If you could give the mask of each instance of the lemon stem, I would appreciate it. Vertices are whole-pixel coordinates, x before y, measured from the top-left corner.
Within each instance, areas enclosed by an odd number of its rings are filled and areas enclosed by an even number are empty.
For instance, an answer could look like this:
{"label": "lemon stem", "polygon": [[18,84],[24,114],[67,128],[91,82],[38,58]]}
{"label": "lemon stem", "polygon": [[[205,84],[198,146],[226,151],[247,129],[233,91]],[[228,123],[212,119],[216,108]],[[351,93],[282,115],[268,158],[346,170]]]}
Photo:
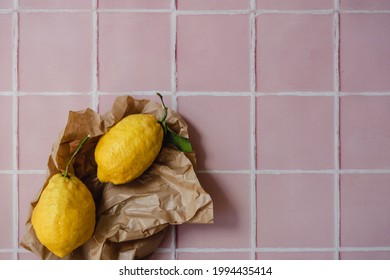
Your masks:
{"label": "lemon stem", "polygon": [[78,145],[76,149],[69,160],[66,166],[66,168],[63,174],[63,176],[69,178],[68,174],[69,168],[70,165],[73,159],[81,148],[84,143],[90,138],[90,135],[87,135]]}
{"label": "lemon stem", "polygon": [[162,120],[158,120],[160,121],[158,122],[163,124],[165,121],[168,113],[168,109],[163,100],[163,96],[159,93],[156,93],[159,97],[161,101],[164,112],[164,114],[162,118],[160,119]]}

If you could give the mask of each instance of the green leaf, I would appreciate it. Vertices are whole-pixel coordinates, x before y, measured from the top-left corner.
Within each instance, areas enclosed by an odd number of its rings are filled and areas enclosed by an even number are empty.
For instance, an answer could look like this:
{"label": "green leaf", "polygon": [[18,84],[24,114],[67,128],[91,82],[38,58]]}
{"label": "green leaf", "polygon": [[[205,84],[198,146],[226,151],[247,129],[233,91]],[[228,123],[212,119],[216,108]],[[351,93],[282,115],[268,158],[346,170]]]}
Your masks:
{"label": "green leaf", "polygon": [[189,139],[179,135],[174,132],[168,127],[167,128],[167,132],[166,137],[167,135],[167,141],[172,144],[176,146],[180,151],[185,152],[192,152],[192,146],[189,140]]}

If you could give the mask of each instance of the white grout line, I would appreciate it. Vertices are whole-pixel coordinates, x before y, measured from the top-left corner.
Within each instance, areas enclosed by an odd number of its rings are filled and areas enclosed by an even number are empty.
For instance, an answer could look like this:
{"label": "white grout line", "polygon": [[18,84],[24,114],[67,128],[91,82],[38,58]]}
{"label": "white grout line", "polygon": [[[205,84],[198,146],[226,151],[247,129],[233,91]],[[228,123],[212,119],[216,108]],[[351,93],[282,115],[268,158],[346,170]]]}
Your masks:
{"label": "white grout line", "polygon": [[345,252],[354,252],[358,251],[363,252],[380,251],[390,251],[390,247],[342,247],[341,246],[340,251]]}
{"label": "white grout line", "polygon": [[[157,248],[155,252],[158,253],[169,253],[173,254],[174,252],[183,253],[248,253],[253,252],[251,248],[190,248],[178,248],[174,250],[171,248]],[[291,253],[314,252],[333,252],[335,248],[330,248],[298,247],[267,247],[263,248],[256,248],[254,252],[271,253]],[[390,252],[390,247],[341,247],[339,252]],[[23,248],[14,249],[12,248],[1,248],[0,253],[31,253],[31,252]]]}
{"label": "white grout line", "polygon": [[44,92],[46,91],[38,92],[25,92],[21,91],[17,93],[20,95],[18,96],[61,96],[80,95],[93,95],[93,92]]}
{"label": "white grout line", "polygon": [[[6,9],[0,9],[0,14],[8,13],[12,13],[16,11],[20,13],[89,13],[95,11],[99,13],[170,13],[172,9],[108,9],[104,8],[90,9],[39,9],[19,8],[15,9],[10,8]],[[320,14],[344,13],[365,14],[390,14],[390,9],[376,10],[365,10],[337,9],[302,10],[289,10],[271,9],[269,10],[256,10],[256,15],[263,14]],[[236,10],[177,10],[177,14],[190,15],[215,15],[222,14],[220,15],[248,14],[252,13],[252,9],[240,9]]]}
{"label": "white grout line", "polygon": [[254,94],[251,92],[194,92],[178,91],[177,94],[179,96],[221,96],[225,97],[230,96],[251,96]]}
{"label": "white grout line", "polygon": [[90,9],[18,9],[16,10],[20,13],[90,13],[94,10]]}
{"label": "white grout line", "polygon": [[[292,174],[390,174],[390,169],[353,169],[337,170],[333,169],[315,170],[303,170],[299,169],[283,170],[276,170],[255,170],[255,174],[283,175]],[[205,170],[197,170],[196,173],[203,174],[251,174],[252,169],[244,170],[230,170],[210,169]],[[0,174],[46,174],[47,170],[32,170],[24,169],[15,170],[3,169],[5,170],[0,170]]]}
{"label": "white grout line", "polygon": [[181,10],[177,11],[177,14],[182,15],[233,15],[246,14],[250,14],[252,13],[252,9],[247,9],[243,10]]}
{"label": "white grout line", "polygon": [[172,10],[170,9],[97,9],[97,12],[102,13],[171,13]]}
{"label": "white grout line", "polygon": [[[18,108],[19,107],[18,100],[18,59],[19,37],[19,15],[16,11],[13,15],[13,47],[12,51],[13,71],[13,79],[12,83],[13,91],[13,170],[16,172],[13,172],[13,238],[13,246],[16,250],[19,246],[19,204],[18,200],[19,195],[18,188],[18,176],[17,172],[19,165],[18,159],[19,155],[18,150]],[[14,0],[14,8],[18,9],[19,5],[19,0]],[[18,258],[18,254],[14,252],[13,256],[14,260]]]}
{"label": "white grout line", "polygon": [[268,248],[258,248],[257,251],[260,252],[281,252],[279,253],[286,252],[334,252],[334,248],[305,248],[307,247],[301,248],[288,248],[280,247],[276,248],[270,247],[266,247]]}
{"label": "white grout line", "polygon": [[[131,96],[138,95],[156,95],[156,91],[152,91],[148,90],[150,91],[135,91],[117,92],[110,92],[98,91],[99,96],[106,95],[113,95],[117,96],[124,95],[133,95]],[[160,94],[165,95],[169,95],[173,93],[170,91],[158,91]]]}
{"label": "white grout line", "polygon": [[250,138],[251,156],[251,164],[250,179],[250,191],[251,199],[250,197],[251,215],[251,259],[256,260],[257,232],[257,211],[256,178],[255,169],[256,171],[256,99],[255,95],[256,87],[256,13],[255,15],[256,7],[256,0],[250,0],[251,7],[251,11],[249,19],[250,39],[250,85],[251,95],[250,124],[251,134]]}
{"label": "white grout line", "polygon": [[[292,169],[288,170],[276,169],[271,170],[255,170],[256,175],[257,174],[283,175],[290,174],[390,174],[390,169],[347,169],[341,170],[334,169],[312,170]],[[197,170],[196,173],[217,174],[250,174],[252,170],[228,170],[210,169],[205,170]]]}
{"label": "white grout line", "polygon": [[335,259],[340,259],[340,228],[341,224],[340,203],[340,151],[341,153],[340,144],[340,98],[339,94],[340,88],[340,78],[339,59],[340,43],[339,14],[340,4],[339,0],[334,0],[334,7],[336,12],[334,15],[334,51],[334,90],[337,95],[334,98],[334,157],[335,161],[334,166],[335,170],[337,171],[334,176],[334,222],[335,226],[334,230],[335,254]]}
{"label": "white grout line", "polygon": [[360,92],[354,93],[340,92],[339,96],[390,96],[390,92]]}
{"label": "white grout line", "polygon": [[171,0],[171,12],[170,16],[171,32],[170,36],[171,42],[170,54],[171,62],[171,84],[172,104],[172,109],[176,111],[177,111],[177,87],[178,89],[177,82],[177,17],[176,4],[176,0]]}
{"label": "white grout line", "polygon": [[257,10],[256,14],[258,15],[263,14],[306,14],[323,15],[327,15],[335,13],[336,12],[332,9],[326,9],[324,10]]}
{"label": "white grout line", "polygon": [[[336,92],[277,92],[273,93],[267,92],[255,92],[254,95],[257,96],[325,96],[390,96],[390,92],[350,92],[352,93],[344,92],[339,92],[339,94]],[[216,92],[211,91],[209,92],[198,92],[176,91],[176,96],[251,96],[254,94],[251,92],[226,92],[228,91]],[[52,96],[75,95],[92,95],[95,93],[93,91],[89,92],[71,92],[67,91],[45,92],[46,91],[38,92],[28,92],[20,91],[18,96],[22,96],[41,95],[47,96],[54,95]],[[98,91],[97,93],[100,95],[155,95],[157,91],[137,91],[115,92],[106,92]],[[0,91],[0,96],[12,96],[14,93],[10,91]],[[172,91],[158,91],[164,95],[168,95],[172,94]]]}
{"label": "white grout line", "polygon": [[12,14],[15,10],[16,9],[0,9],[0,14]]}
{"label": "white grout line", "polygon": [[175,250],[178,252],[183,252],[200,253],[198,252],[206,253],[211,252],[209,253],[220,252],[248,252],[250,253],[254,250],[251,248],[179,248]]}
{"label": "white grout line", "polygon": [[[177,17],[176,4],[176,0],[171,0],[170,28],[170,41],[171,39],[170,46],[170,50],[171,72],[171,93],[172,109],[177,111],[177,93],[176,95],[177,89],[177,54],[176,56],[177,50]],[[173,224],[172,229],[172,242],[171,244],[173,259],[177,261],[177,226]]]}
{"label": "white grout line", "polygon": [[99,34],[98,25],[97,1],[98,0],[92,0],[93,9],[92,14],[92,41],[93,39],[92,46],[92,106],[93,110],[98,111],[99,105],[98,84],[98,38]]}
{"label": "white grout line", "polygon": [[0,96],[13,96],[14,94],[14,92],[12,91],[0,91]]}
{"label": "white grout line", "polygon": [[298,92],[276,92],[274,93],[256,92],[255,96],[315,96],[333,96],[336,94],[333,92],[300,92],[296,91]]}
{"label": "white grout line", "polygon": [[340,13],[345,13],[362,14],[390,14],[390,10],[340,10]]}

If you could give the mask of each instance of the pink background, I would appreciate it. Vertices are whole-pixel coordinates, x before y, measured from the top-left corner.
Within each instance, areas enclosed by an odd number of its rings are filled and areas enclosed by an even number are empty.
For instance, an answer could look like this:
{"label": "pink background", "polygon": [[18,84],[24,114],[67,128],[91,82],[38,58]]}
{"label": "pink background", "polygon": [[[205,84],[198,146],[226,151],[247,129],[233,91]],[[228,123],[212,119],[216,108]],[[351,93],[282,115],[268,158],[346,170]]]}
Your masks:
{"label": "pink background", "polygon": [[0,259],[35,259],[34,255],[19,246],[30,203],[45,180],[46,163],[52,144],[65,124],[69,110],[80,110],[89,107],[102,113],[109,110],[116,96],[125,94],[141,98],[155,99],[155,92],[160,91],[171,108],[176,110],[188,121],[191,138],[198,158],[198,177],[204,187],[213,197],[215,206],[215,223],[211,225],[181,225],[173,228],[152,258],[157,259],[390,259],[390,0],[158,0],[0,0]]}

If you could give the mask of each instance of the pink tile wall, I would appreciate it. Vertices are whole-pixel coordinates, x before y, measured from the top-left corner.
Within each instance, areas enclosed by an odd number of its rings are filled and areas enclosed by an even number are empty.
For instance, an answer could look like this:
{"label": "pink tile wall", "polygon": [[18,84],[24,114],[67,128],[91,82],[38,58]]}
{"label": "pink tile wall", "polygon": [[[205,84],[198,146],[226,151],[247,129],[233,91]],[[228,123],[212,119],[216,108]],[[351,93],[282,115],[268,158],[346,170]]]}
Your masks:
{"label": "pink tile wall", "polygon": [[131,95],[137,98],[148,98],[158,101],[155,92],[160,91],[169,107],[178,111],[188,123],[190,136],[197,155],[197,169],[199,180],[214,199],[215,220],[213,225],[188,224],[172,227],[152,259],[390,259],[390,225],[387,214],[390,210],[390,112],[390,1],[326,0],[319,1],[297,0],[149,0],[86,0],[76,1],[52,0],[0,1],[0,212],[0,259],[34,259],[38,257],[19,246],[31,202],[45,180],[46,162],[53,143],[66,123],[69,110],[80,110],[89,107],[103,114],[110,109],[115,98],[120,95]]}
{"label": "pink tile wall", "polygon": [[13,43],[14,39],[13,30],[14,32],[13,23],[13,14],[0,14],[0,36],[2,39],[0,42],[0,90],[5,91],[11,91],[13,88]]}

